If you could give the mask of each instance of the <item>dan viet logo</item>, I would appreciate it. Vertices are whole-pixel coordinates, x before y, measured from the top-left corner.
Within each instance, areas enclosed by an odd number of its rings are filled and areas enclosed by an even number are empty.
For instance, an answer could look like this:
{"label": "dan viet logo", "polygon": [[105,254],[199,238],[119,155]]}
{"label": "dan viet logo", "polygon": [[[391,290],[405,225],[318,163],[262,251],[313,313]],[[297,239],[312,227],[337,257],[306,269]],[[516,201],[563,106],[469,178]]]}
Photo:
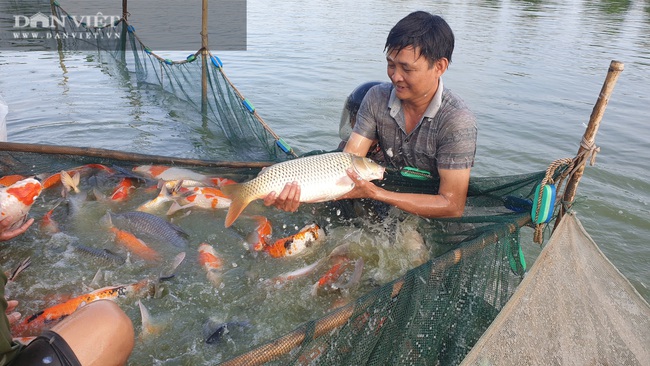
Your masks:
{"label": "dan viet logo", "polygon": [[106,28],[117,24],[121,17],[114,15],[105,16],[100,12],[94,15],[68,15],[59,17],[54,15],[47,15],[39,12],[31,16],[21,15],[14,15],[13,35],[14,39],[65,39],[69,38],[86,39],[108,38],[113,39],[120,37],[120,32],[116,31],[112,32],[110,31],[98,33],[97,30]]}

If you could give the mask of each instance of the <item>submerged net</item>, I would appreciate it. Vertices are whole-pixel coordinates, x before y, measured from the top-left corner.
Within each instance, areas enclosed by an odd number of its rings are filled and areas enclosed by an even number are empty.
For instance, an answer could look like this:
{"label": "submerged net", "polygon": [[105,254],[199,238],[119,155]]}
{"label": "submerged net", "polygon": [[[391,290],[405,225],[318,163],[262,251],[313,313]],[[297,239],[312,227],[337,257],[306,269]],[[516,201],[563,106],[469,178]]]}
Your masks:
{"label": "submerged net", "polygon": [[[177,98],[195,111],[204,128],[212,128],[212,133],[222,138],[216,139],[227,142],[229,151],[221,151],[219,155],[234,159],[252,161],[279,161],[295,155],[293,151],[270,127],[257,112],[252,102],[245,98],[225,74],[223,62],[206,48],[202,48],[180,60],[174,60],[160,56],[146,45],[145,41],[139,38],[135,26],[131,24],[124,17],[109,24],[99,27],[73,21],[65,22],[65,29],[57,27],[52,31],[60,49],[73,50],[82,47],[87,48],[90,41],[103,61],[102,66],[112,69],[111,74],[123,78],[140,90],[153,88]],[[51,4],[53,15],[60,20],[72,17],[60,3],[55,1]],[[72,34],[90,34],[84,38],[71,38]]]}

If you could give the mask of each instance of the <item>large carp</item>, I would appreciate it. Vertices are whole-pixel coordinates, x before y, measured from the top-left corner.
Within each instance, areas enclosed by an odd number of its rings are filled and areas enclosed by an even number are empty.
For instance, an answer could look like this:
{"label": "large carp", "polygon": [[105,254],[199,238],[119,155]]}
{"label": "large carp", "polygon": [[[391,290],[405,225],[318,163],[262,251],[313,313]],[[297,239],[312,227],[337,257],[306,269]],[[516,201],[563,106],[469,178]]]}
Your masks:
{"label": "large carp", "polygon": [[362,179],[369,180],[382,179],[385,169],[370,159],[343,152],[335,152],[295,159],[275,164],[262,170],[257,177],[245,183],[233,184],[222,187],[222,192],[231,198],[232,202],[229,208],[225,221],[225,226],[229,227],[237,218],[248,204],[254,200],[263,198],[271,192],[275,192],[279,194],[287,183],[297,182],[301,188],[300,202],[314,203],[333,200],[351,191],[355,184],[346,173],[346,169],[353,168]]}

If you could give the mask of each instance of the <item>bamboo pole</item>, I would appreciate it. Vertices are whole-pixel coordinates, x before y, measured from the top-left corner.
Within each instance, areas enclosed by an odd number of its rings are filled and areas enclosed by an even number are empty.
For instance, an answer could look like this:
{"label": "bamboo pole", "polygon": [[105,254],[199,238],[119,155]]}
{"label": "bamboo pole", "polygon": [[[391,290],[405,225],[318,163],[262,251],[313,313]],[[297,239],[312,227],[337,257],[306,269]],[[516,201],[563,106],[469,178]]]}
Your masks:
{"label": "bamboo pole", "polygon": [[146,162],[150,163],[174,165],[179,164],[191,165],[204,167],[231,168],[260,169],[275,164],[272,162],[243,162],[217,161],[193,159],[169,157],[134,153],[98,148],[61,146],[55,145],[31,144],[4,142],[0,142],[0,151],[8,151],[32,153],[56,155],[59,154],[101,158],[140,163]]}
{"label": "bamboo pole", "polygon": [[205,120],[207,113],[207,84],[208,64],[207,62],[209,45],[208,42],[208,0],[202,0],[202,27],[201,34],[202,46],[201,50],[202,56],[202,96],[201,105],[202,115]]}
{"label": "bamboo pole", "polygon": [[574,200],[578,184],[583,174],[587,159],[590,154],[586,154],[590,148],[594,143],[595,137],[610,97],[619,76],[624,69],[624,63],[615,60],[612,60],[605,80],[598,98],[590,117],[589,123],[583,136],[583,140],[577,152],[575,166],[575,171],[571,176],[568,182],[564,193],[563,200],[567,206],[561,204],[555,224],[555,229],[566,211],[570,208]]}
{"label": "bamboo pole", "polygon": [[122,0],[122,18],[125,20],[127,20],[128,16],[128,0]]}
{"label": "bamboo pole", "polygon": [[128,0],[122,0],[122,16],[121,39],[120,43],[122,53],[120,54],[122,62],[125,62],[126,57],[127,31],[126,21],[128,20]]}

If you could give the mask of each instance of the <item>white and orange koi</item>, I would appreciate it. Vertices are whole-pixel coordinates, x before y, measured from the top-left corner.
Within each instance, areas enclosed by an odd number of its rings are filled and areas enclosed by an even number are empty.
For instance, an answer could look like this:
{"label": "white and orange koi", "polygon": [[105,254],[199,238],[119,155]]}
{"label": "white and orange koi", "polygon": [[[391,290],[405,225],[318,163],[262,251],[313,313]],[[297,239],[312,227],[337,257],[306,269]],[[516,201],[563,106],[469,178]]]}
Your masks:
{"label": "white and orange koi", "polygon": [[262,216],[251,216],[257,222],[257,226],[255,230],[246,236],[245,243],[246,248],[255,251],[261,251],[269,245],[269,240],[271,239],[272,231],[272,227],[270,221],[266,217]]}
{"label": "white and orange koi", "polygon": [[150,212],[154,211],[161,207],[161,205],[174,200],[174,197],[170,194],[170,190],[168,189],[166,185],[162,184],[158,196],[151,200],[144,203],[137,208],[137,211]]}
{"label": "white and orange koi", "polygon": [[230,207],[231,200],[224,195],[217,187],[192,187],[191,188],[181,187],[174,193],[177,198],[169,209],[166,215],[171,215],[180,210],[195,207],[205,209],[218,209]]}
{"label": "white and orange koi", "polygon": [[22,222],[31,208],[36,199],[42,191],[43,187],[39,180],[32,178],[28,178],[19,181],[9,186],[0,188],[0,220],[7,229],[11,230],[22,224]]}
{"label": "white and orange koi", "polygon": [[202,182],[206,185],[212,184],[210,179],[206,176],[188,169],[161,165],[141,165],[133,168],[134,172],[141,174],[146,177],[165,181],[180,180],[193,180]]}
{"label": "white and orange koi", "polygon": [[102,299],[106,299],[115,301],[119,298],[124,298],[139,297],[153,294],[156,282],[149,279],[146,279],[133,284],[125,285],[109,286],[75,297],[63,302],[47,308],[33,315],[24,318],[22,322],[14,325],[11,333],[18,336],[30,336],[37,335],[43,330],[51,327],[80,308],[89,303]]}
{"label": "white and orange koi", "polygon": [[223,264],[223,260],[219,256],[214,248],[210,244],[206,243],[201,243],[198,248],[198,260],[199,264],[203,267],[206,272],[207,277],[210,282],[217,288],[221,283],[222,270]]}
{"label": "white and orange koi", "polygon": [[121,245],[134,254],[141,258],[152,262],[159,261],[163,258],[158,252],[149,246],[142,240],[138,238],[133,234],[127,231],[121,230],[115,227],[108,228],[115,234],[115,239],[117,243]]}
{"label": "white and orange koi", "polygon": [[269,246],[265,247],[265,249],[271,256],[276,258],[288,256],[293,256],[304,252],[306,248],[308,248],[322,241],[325,237],[325,231],[318,225],[314,223],[305,226],[297,233],[288,237],[279,239]]}

